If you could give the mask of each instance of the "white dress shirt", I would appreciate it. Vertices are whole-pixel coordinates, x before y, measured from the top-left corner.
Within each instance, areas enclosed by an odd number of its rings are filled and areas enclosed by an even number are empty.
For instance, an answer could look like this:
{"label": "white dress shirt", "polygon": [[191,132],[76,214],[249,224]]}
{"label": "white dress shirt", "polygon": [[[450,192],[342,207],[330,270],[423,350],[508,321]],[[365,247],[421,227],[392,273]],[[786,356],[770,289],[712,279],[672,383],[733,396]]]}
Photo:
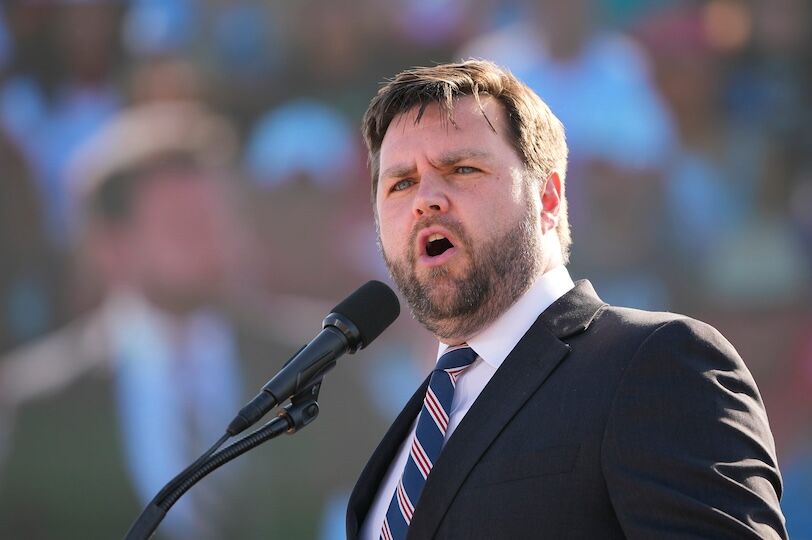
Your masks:
{"label": "white dress shirt", "polygon": [[[516,302],[488,327],[466,342],[478,354],[478,358],[461,375],[457,381],[452,402],[445,442],[447,441],[498,368],[543,311],[559,298],[573,288],[574,284],[565,266],[561,265],[543,274]],[[407,462],[410,447],[416,427],[416,418],[409,434],[402,443],[382,482],[381,486],[362,527],[360,537],[364,540],[378,540],[383,522],[393,494]],[[440,342],[437,360],[450,346]]]}

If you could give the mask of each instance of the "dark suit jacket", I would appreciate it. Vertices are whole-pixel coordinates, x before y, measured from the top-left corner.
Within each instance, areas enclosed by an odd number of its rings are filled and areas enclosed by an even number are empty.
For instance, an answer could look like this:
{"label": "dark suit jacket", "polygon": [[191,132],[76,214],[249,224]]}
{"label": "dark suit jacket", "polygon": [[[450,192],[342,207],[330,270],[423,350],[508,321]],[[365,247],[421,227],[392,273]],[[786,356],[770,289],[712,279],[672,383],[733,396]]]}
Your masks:
{"label": "dark suit jacket", "polygon": [[[714,328],[686,317],[607,306],[598,298],[589,282],[582,281],[544,312],[504,361],[448,441],[428,479],[409,529],[409,538],[511,538],[660,538],[787,538],[779,503],[782,485],[764,406],[752,377],[733,347]],[[392,425],[365,468],[350,498],[347,520],[348,539],[356,538],[387,469],[421,408],[427,382],[421,386]]]}

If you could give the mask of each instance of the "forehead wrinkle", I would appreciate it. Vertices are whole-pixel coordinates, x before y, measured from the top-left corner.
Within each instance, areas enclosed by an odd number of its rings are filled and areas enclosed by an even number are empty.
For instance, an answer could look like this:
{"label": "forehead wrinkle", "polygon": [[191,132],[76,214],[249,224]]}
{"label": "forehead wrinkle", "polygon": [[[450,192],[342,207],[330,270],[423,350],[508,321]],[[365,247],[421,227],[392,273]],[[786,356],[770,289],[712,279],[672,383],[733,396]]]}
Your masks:
{"label": "forehead wrinkle", "polygon": [[[424,114],[432,107],[440,114],[435,120],[447,131],[451,128],[458,130],[462,129],[454,119],[454,111],[463,109],[454,107],[450,110],[445,110],[442,103],[434,102],[424,102],[393,117],[387,130],[387,134],[397,128],[403,136],[410,127],[425,126]],[[490,158],[491,154],[485,151],[472,148],[466,148],[447,152],[434,159],[428,159],[434,168],[447,167],[465,159],[474,158]],[[378,175],[378,181],[387,178],[401,178],[413,175],[418,171],[415,164],[409,165],[401,163],[383,169]],[[499,132],[485,110],[492,100],[491,96],[485,95],[485,100],[480,101],[475,98],[475,109],[477,114],[484,118],[489,130],[495,134]],[[472,98],[472,96],[462,96],[462,98]],[[380,166],[380,150],[378,156]],[[495,115],[499,116],[498,109]]]}

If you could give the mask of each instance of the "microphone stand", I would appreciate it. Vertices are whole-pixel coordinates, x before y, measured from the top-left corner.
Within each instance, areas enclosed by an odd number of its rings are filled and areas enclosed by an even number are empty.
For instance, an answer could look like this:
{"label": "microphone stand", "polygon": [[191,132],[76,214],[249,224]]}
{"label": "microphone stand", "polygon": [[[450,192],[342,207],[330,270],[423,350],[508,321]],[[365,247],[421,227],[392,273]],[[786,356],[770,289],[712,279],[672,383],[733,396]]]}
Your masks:
{"label": "microphone stand", "polygon": [[318,397],[323,377],[323,372],[315,377],[298,393],[291,398],[290,403],[279,412],[277,417],[258,429],[219,451],[210,455],[205,454],[194,463],[169,482],[140,514],[127,533],[125,540],[146,540],[151,537],[170,509],[189,489],[213,471],[259,445],[284,433],[293,434],[309,424],[319,415]]}

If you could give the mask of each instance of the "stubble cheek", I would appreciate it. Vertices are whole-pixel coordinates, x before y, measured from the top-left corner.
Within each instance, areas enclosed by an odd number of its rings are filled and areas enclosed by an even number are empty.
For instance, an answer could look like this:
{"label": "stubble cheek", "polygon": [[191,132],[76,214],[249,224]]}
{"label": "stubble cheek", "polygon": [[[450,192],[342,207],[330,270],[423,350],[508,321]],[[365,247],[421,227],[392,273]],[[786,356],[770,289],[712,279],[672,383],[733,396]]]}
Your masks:
{"label": "stubble cheek", "polygon": [[409,260],[408,253],[406,250],[406,241],[401,236],[395,235],[391,227],[391,224],[379,218],[378,227],[378,239],[379,249],[384,260],[388,266],[395,266],[403,268],[408,264]]}
{"label": "stubble cheek", "polygon": [[408,205],[400,201],[390,201],[386,204],[380,204],[380,200],[377,209],[379,238],[388,257],[394,261],[414,259],[413,232],[414,225]]}

